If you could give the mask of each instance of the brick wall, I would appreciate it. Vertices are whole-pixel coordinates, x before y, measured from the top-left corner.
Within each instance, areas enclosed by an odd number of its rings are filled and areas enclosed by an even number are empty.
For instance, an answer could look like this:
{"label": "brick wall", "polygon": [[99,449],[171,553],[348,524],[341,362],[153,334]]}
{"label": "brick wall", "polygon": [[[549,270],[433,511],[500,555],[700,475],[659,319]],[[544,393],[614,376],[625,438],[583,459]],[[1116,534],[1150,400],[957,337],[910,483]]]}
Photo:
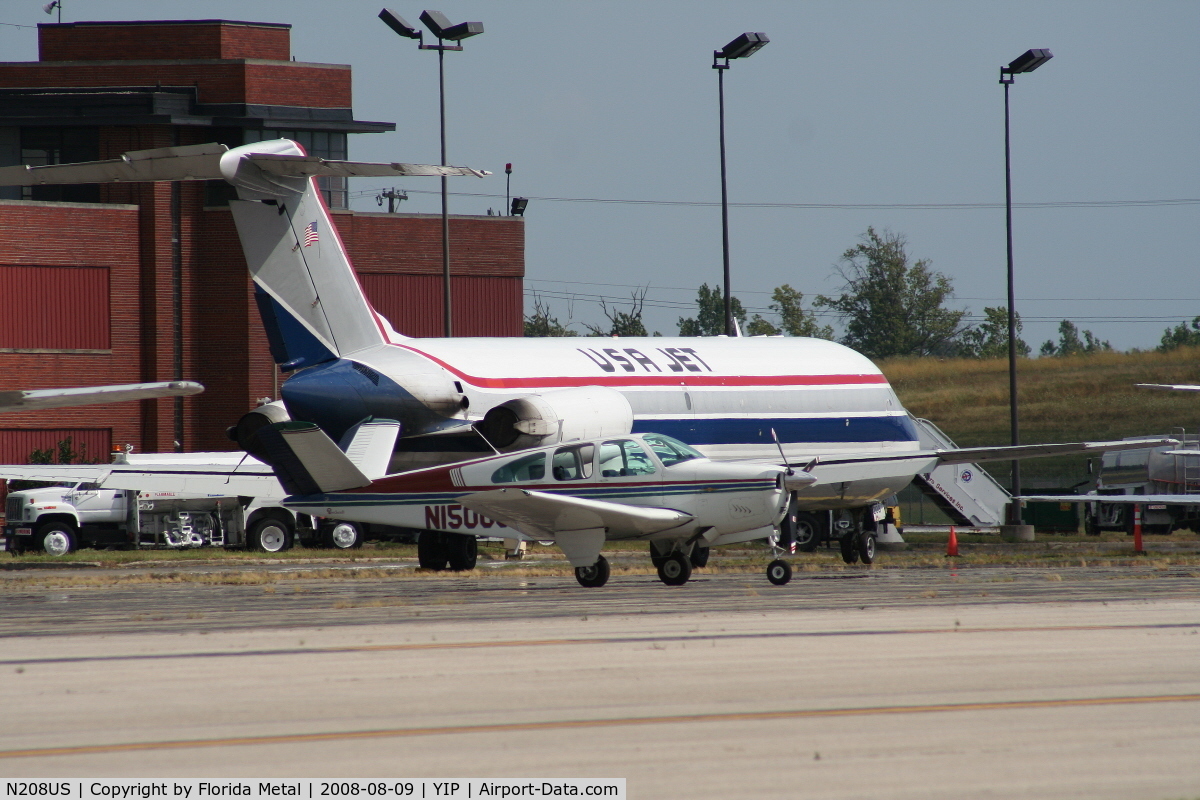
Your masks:
{"label": "brick wall", "polygon": [[330,108],[351,108],[351,71],[348,66],[283,63],[258,63],[234,60],[223,62],[117,62],[79,63],[27,62],[4,65],[0,70],[0,88],[90,88],[130,86],[197,86],[199,103],[243,103]]}
{"label": "brick wall", "polygon": [[[138,284],[139,280],[138,209],[131,206],[0,201],[0,266],[35,265],[46,267],[102,267],[108,269],[111,306],[111,347],[107,353],[37,352],[0,351],[0,389],[15,390],[133,382],[140,379]],[[4,428],[73,429],[111,428],[113,441],[141,444],[141,425],[135,404],[124,403],[35,412],[5,413],[0,421]],[[4,315],[37,314],[37,308],[16,308],[6,304]]]}
{"label": "brick wall", "polygon": [[199,21],[195,22],[144,22],[39,24],[39,60],[48,61],[174,60],[179,59],[266,59],[284,61],[290,60],[290,26],[224,21]]}

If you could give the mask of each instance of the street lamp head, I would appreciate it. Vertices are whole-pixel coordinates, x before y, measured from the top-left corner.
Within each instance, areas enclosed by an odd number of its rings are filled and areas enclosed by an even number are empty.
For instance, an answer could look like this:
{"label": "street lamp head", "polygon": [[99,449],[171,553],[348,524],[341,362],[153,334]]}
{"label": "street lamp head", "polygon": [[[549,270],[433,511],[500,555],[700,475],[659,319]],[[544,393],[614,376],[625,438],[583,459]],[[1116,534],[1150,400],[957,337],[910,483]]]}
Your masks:
{"label": "street lamp head", "polygon": [[443,40],[459,41],[484,32],[483,24],[479,22],[467,22],[456,24],[451,24],[447,17],[439,11],[425,10],[420,16],[420,21],[427,26],[436,37]]}
{"label": "street lamp head", "polygon": [[1053,57],[1052,52],[1048,49],[1030,49],[1011,62],[1006,68],[1002,68],[1002,72],[1010,75],[1031,72],[1035,70]]}
{"label": "street lamp head", "polygon": [[442,38],[447,40],[458,41],[483,33],[484,29],[482,22],[464,22],[452,26],[444,30]]}
{"label": "street lamp head", "polygon": [[404,37],[418,40],[422,39],[422,32],[409,24],[401,17],[392,10],[386,8],[380,11],[379,17],[395,32]]}
{"label": "street lamp head", "polygon": [[730,59],[748,57],[769,43],[769,39],[765,33],[746,32],[730,42],[717,54],[720,58]]}
{"label": "street lamp head", "polygon": [[511,200],[510,216],[523,216],[528,204],[528,198],[517,197]]}

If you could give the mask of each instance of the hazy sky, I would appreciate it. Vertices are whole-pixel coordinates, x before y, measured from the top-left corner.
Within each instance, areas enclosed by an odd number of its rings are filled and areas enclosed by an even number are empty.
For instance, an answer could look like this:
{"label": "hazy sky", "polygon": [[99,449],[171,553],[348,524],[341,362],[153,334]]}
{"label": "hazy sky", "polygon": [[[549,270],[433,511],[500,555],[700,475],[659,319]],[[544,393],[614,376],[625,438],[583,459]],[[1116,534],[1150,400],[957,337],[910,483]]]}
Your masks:
{"label": "hazy sky", "polygon": [[[975,311],[1005,302],[1003,99],[997,69],[1029,48],[1050,48],[1055,59],[1012,86],[1013,201],[1050,207],[1019,207],[1013,212],[1018,305],[1034,350],[1068,317],[1120,348],[1156,346],[1164,327],[1200,314],[1197,255],[1200,251],[1200,2],[854,2],[723,2],[522,2],[461,1],[437,7],[453,21],[483,21],[487,32],[465,42],[465,52],[447,54],[449,161],[498,172],[487,180],[455,179],[452,190],[495,196],[452,196],[451,212],[480,214],[504,207],[504,163],[514,163],[512,194],[527,196],[527,292],[538,291],[564,319],[571,294],[574,321],[602,322],[596,295],[619,301],[647,285],[647,327],[674,335],[677,316],[693,314],[696,286],[721,282],[716,76],[711,53],[743,31],[765,31],[771,44],[725,74],[730,202],[817,207],[732,207],[730,215],[734,291],[750,309],[766,307],[772,287],[787,282],[810,297],[838,290],[835,262],[869,225],[905,234],[912,258],[926,258],[955,284],[955,304]],[[351,136],[352,159],[438,161],[436,56],[397,36],[376,17],[384,1],[415,25],[422,7],[393,0],[201,0],[65,0],[64,20],[217,18],[290,23],[297,60],[353,65],[355,118],[398,122],[397,133]],[[25,27],[48,21],[39,0],[4,0],[0,13],[0,59],[36,60],[36,31]],[[439,211],[435,181],[411,179],[396,185],[411,192],[404,211]],[[388,183],[361,180],[356,208],[376,211],[374,194]]]}

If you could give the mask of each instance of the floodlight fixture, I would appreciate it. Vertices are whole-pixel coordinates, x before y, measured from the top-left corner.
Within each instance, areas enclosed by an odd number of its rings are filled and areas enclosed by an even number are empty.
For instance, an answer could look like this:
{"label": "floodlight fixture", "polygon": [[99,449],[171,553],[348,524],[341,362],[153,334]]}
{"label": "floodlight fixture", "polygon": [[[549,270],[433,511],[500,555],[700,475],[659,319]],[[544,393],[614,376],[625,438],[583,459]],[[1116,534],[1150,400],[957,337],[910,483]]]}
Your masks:
{"label": "floodlight fixture", "polygon": [[420,16],[420,21],[427,26],[436,37],[441,40],[459,41],[483,33],[485,29],[482,22],[467,22],[452,24],[445,15],[438,11],[424,10]]}
{"label": "floodlight fixture", "polygon": [[512,198],[510,212],[511,216],[523,216],[528,204],[528,198],[520,197]]}
{"label": "floodlight fixture", "polygon": [[717,52],[717,57],[728,59],[743,58],[750,56],[769,43],[769,39],[765,33],[746,32],[730,42],[721,50]]}
{"label": "floodlight fixture", "polygon": [[1002,68],[1002,72],[1009,74],[1031,73],[1054,56],[1049,49],[1030,49],[1011,62],[1006,68]]}
{"label": "floodlight fixture", "polygon": [[384,8],[379,14],[379,18],[383,20],[392,30],[403,37],[418,40],[423,40],[423,33],[418,29],[408,23],[396,13],[390,9]]}

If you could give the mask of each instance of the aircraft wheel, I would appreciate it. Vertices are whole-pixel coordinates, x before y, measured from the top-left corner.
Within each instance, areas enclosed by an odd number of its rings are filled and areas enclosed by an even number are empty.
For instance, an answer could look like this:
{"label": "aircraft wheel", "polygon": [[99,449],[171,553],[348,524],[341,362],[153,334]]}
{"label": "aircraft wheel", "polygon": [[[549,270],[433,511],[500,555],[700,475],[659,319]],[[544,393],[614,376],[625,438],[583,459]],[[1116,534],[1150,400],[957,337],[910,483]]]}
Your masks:
{"label": "aircraft wheel", "polygon": [[600,587],[606,584],[610,576],[611,571],[609,563],[605,557],[600,556],[593,566],[587,567],[581,567],[575,568],[575,577],[581,586],[591,588]]}
{"label": "aircraft wheel", "polygon": [[859,551],[857,546],[855,534],[851,533],[840,537],[839,541],[841,554],[844,562],[848,564],[855,564],[859,559]]}
{"label": "aircraft wheel", "polygon": [[442,533],[437,531],[426,531],[419,532],[417,545],[419,566],[424,569],[439,571],[447,568],[448,557],[445,549],[442,545]]}
{"label": "aircraft wheel", "polygon": [[56,556],[62,556],[77,550],[77,541],[75,533],[71,525],[63,522],[49,522],[39,528],[38,539],[41,543],[41,548],[47,555]]}
{"label": "aircraft wheel", "polygon": [[259,520],[253,524],[247,532],[247,549],[270,553],[276,553],[289,549],[291,545],[291,532],[286,524],[274,518],[267,517]]}
{"label": "aircraft wheel", "polygon": [[815,551],[821,542],[821,525],[816,515],[809,512],[796,512],[793,519],[794,539],[798,550],[806,552]]}
{"label": "aircraft wheel", "polygon": [[690,559],[679,552],[675,552],[665,558],[663,562],[658,568],[658,574],[663,583],[673,586],[682,585],[690,579],[692,569]]}
{"label": "aircraft wheel", "polygon": [[858,535],[857,549],[859,557],[864,564],[872,564],[875,558],[876,552],[876,536],[874,532],[868,531],[864,531]]}
{"label": "aircraft wheel", "polygon": [[477,559],[477,540],[474,536],[458,534],[442,534],[442,545],[448,561],[450,571],[470,571],[476,567]]}
{"label": "aircraft wheel", "polygon": [[693,547],[690,557],[691,564],[695,568],[704,568],[708,562],[710,555],[710,548],[697,545]]}
{"label": "aircraft wheel", "polygon": [[324,546],[341,550],[361,548],[364,539],[363,534],[359,526],[352,522],[342,521],[336,521],[325,524],[321,533],[321,540]]}
{"label": "aircraft wheel", "polygon": [[789,563],[781,559],[770,562],[767,568],[767,577],[770,582],[775,585],[784,585],[788,583],[792,576],[792,569]]}

